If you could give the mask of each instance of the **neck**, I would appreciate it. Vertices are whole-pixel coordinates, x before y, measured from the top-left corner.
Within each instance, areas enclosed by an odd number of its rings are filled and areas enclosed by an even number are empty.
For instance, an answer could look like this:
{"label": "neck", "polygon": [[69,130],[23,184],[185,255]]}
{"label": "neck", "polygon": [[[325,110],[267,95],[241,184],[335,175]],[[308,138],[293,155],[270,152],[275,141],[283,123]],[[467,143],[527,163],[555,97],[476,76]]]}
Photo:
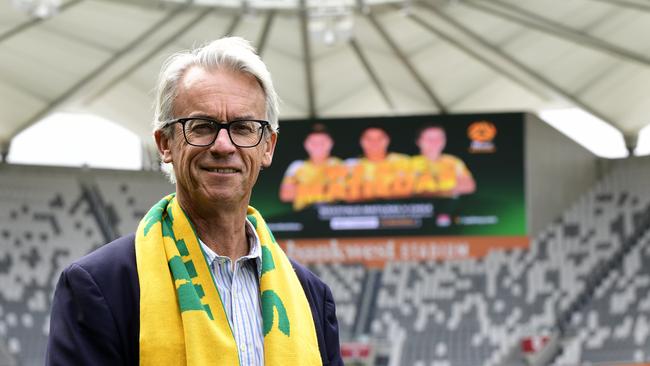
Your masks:
{"label": "neck", "polygon": [[233,264],[238,259],[249,253],[249,246],[245,230],[246,208],[237,210],[223,209],[216,208],[207,212],[194,209],[191,205],[187,205],[179,198],[179,203],[194,226],[198,236],[208,247],[221,256],[226,256],[230,258]]}
{"label": "neck", "polygon": [[442,154],[440,153],[438,154],[430,154],[426,155],[427,157],[430,161],[434,161],[438,160],[441,156]]}
{"label": "neck", "polygon": [[327,161],[327,157],[315,157],[317,158],[312,158],[310,159],[313,164],[317,165],[325,163]]}
{"label": "neck", "polygon": [[372,155],[368,155],[367,158],[369,161],[376,162],[384,160],[386,158],[387,154],[376,154]]}

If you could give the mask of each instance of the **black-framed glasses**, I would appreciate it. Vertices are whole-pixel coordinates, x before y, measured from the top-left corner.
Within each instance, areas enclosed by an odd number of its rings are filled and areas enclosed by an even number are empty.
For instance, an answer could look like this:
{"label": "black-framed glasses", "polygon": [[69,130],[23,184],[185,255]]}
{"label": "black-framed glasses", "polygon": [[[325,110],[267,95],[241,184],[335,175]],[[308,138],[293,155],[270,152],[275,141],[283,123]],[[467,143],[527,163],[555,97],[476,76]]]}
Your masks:
{"label": "black-framed glasses", "polygon": [[267,121],[250,119],[244,120],[236,120],[223,123],[206,117],[192,117],[188,118],[180,118],[165,122],[164,127],[170,126],[175,123],[181,123],[185,139],[188,144],[193,146],[204,147],[212,145],[215,141],[221,129],[226,129],[229,137],[234,146],[245,148],[256,147],[261,142],[265,128],[271,124]]}

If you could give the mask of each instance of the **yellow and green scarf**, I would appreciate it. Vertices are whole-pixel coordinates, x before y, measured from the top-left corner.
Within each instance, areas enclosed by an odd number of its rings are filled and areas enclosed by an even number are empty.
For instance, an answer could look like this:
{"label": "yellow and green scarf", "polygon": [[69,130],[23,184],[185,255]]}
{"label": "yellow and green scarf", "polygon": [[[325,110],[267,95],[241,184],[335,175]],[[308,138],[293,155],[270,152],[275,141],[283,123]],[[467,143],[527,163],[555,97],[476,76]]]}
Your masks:
{"label": "yellow and green scarf", "polygon": [[[235,341],[220,296],[192,225],[175,198],[174,193],[164,198],[150,209],[138,226],[135,242],[137,267],[140,287],[140,365],[147,366],[174,365],[241,365]],[[314,324],[309,304],[301,285],[287,257],[279,246],[259,213],[252,207],[248,207],[247,218],[254,226],[261,242],[262,264],[260,283],[260,294],[263,324],[265,365],[322,365]]]}

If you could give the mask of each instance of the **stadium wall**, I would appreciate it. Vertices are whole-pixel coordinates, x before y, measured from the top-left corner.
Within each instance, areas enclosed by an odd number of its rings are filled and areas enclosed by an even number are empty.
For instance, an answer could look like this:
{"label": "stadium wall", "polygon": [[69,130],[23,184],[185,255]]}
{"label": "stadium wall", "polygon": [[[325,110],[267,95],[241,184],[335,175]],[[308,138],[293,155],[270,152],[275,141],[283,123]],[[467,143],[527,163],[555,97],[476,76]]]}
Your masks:
{"label": "stadium wall", "polygon": [[537,117],[531,113],[526,115],[525,141],[526,193],[529,237],[534,237],[545,227],[563,212],[584,192],[596,182],[602,174],[600,159],[583,147]]}

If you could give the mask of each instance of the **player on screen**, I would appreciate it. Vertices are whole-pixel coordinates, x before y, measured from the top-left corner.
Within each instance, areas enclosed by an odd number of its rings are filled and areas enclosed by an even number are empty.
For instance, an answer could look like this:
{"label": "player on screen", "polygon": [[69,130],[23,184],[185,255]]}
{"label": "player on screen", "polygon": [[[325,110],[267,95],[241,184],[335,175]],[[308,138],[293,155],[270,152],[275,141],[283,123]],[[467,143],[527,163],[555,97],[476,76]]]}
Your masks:
{"label": "player on screen", "polygon": [[293,202],[293,209],[299,210],[314,203],[330,202],[336,198],[332,194],[332,185],[337,183],[341,185],[347,171],[340,159],[330,155],[334,142],[325,125],[316,123],[303,142],[303,146],[308,155],[308,160],[297,160],[291,163],[285,173],[280,189],[280,199],[285,202]]}
{"label": "player on screen", "polygon": [[348,201],[358,201],[378,199],[391,199],[404,197],[404,192],[395,185],[407,174],[409,162],[408,155],[387,151],[390,144],[390,137],[385,129],[378,125],[370,125],[363,130],[360,136],[359,142],[363,152],[363,157],[345,160],[350,170],[350,175],[347,182],[348,188],[347,197]]}
{"label": "player on screen", "polygon": [[476,190],[476,185],[472,175],[462,160],[455,156],[443,153],[446,143],[446,133],[442,126],[434,124],[427,124],[420,128],[417,135],[416,144],[420,150],[420,155],[411,157],[411,168],[415,176],[414,195],[450,197],[472,193]]}

